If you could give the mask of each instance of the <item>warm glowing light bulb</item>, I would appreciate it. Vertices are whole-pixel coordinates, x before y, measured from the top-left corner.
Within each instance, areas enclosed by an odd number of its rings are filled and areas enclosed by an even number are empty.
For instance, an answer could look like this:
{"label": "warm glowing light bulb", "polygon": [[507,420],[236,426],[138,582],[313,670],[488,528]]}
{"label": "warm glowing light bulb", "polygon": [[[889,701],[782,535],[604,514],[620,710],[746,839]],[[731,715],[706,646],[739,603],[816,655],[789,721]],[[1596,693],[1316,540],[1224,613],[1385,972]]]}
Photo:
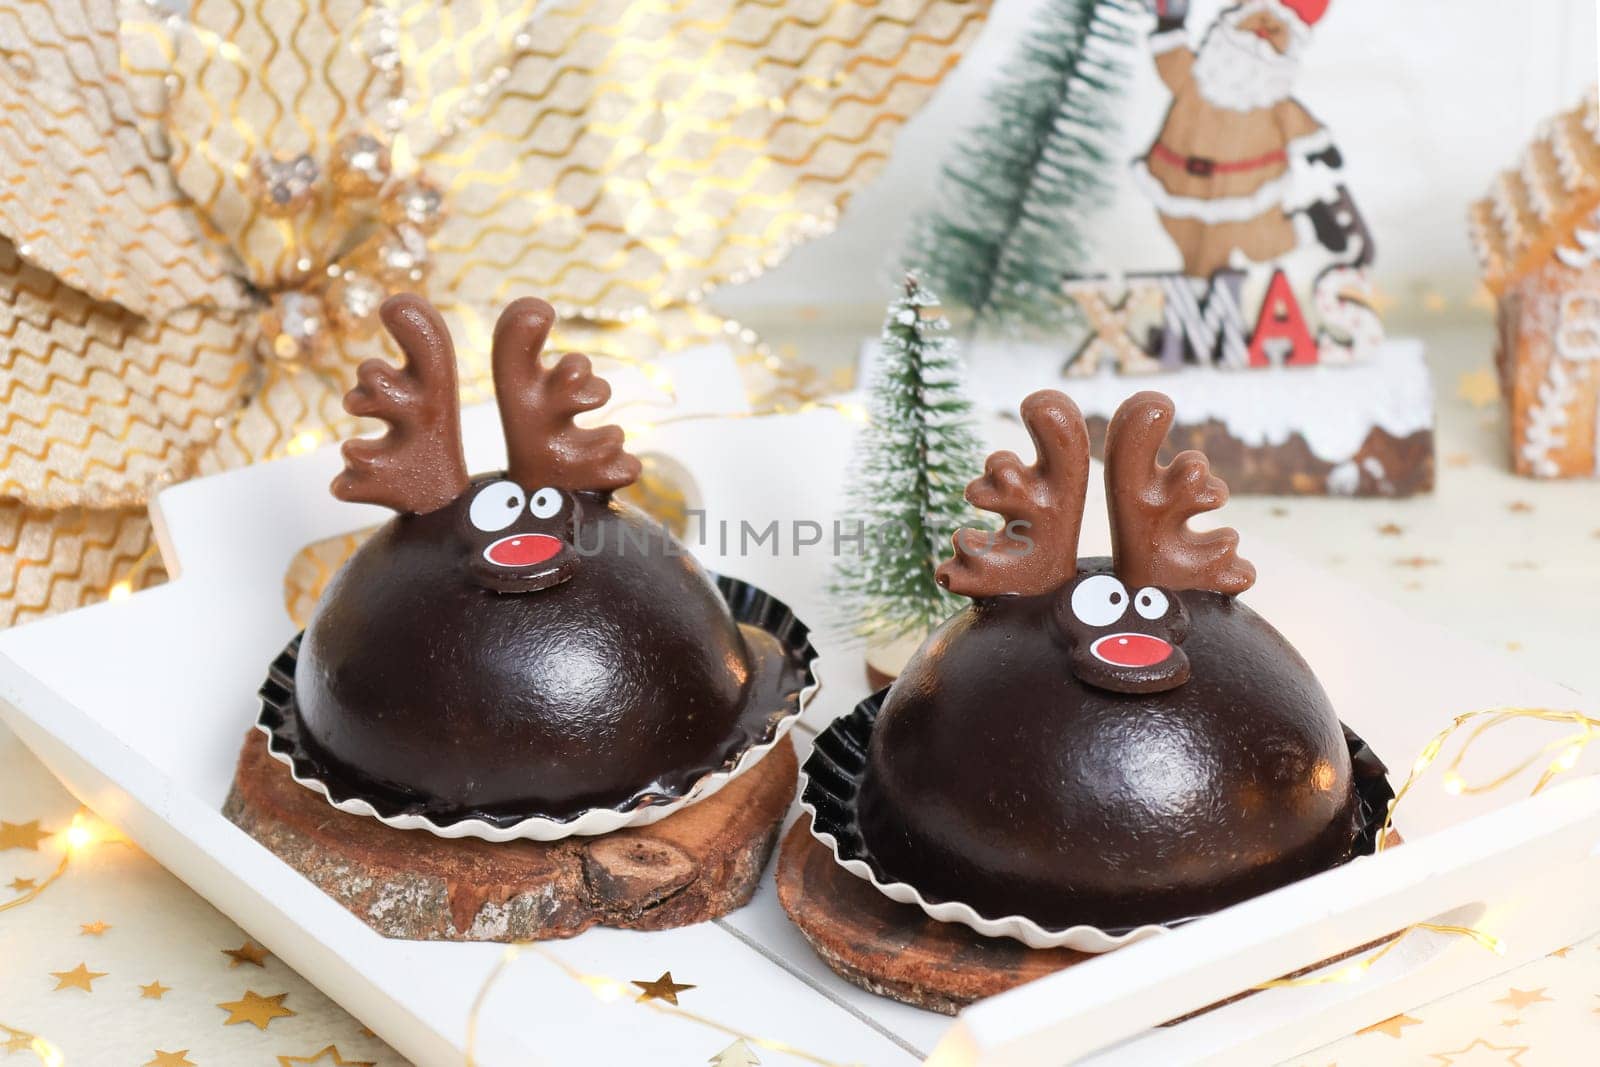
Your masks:
{"label": "warm glowing light bulb", "polygon": [[125,579],[118,581],[111,585],[108,591],[108,599],[115,601],[119,601],[125,599],[131,595],[132,589],[131,581]]}
{"label": "warm glowing light bulb", "polygon": [[865,424],[869,417],[867,409],[863,405],[852,403],[843,403],[839,405],[839,409],[846,417],[855,422]]}
{"label": "warm glowing light bulb", "polygon": [[602,976],[585,975],[579,978],[580,982],[586,986],[601,1002],[612,1003],[617,1001],[629,993],[628,988],[618,981]]}
{"label": "warm glowing light bulb", "polygon": [[1554,764],[1555,768],[1560,771],[1568,771],[1574,767],[1581,755],[1581,745],[1572,745],[1563,751]]}
{"label": "warm glowing light bulb", "polygon": [[300,455],[315,449],[321,441],[321,432],[308,430],[298,433],[287,443],[286,450],[289,455]]}
{"label": "warm glowing light bulb", "polygon": [[30,1045],[30,1049],[46,1067],[61,1067],[64,1063],[64,1056],[60,1049],[48,1040],[38,1037],[34,1037]]}
{"label": "warm glowing light bulb", "polygon": [[1459,795],[1465,791],[1465,782],[1461,775],[1454,771],[1450,771],[1444,776],[1442,784],[1445,791],[1453,795]]}
{"label": "warm glowing light bulb", "polygon": [[66,832],[66,838],[69,848],[75,851],[85,849],[94,842],[94,833],[82,820],[81,816],[75,816],[72,823]]}

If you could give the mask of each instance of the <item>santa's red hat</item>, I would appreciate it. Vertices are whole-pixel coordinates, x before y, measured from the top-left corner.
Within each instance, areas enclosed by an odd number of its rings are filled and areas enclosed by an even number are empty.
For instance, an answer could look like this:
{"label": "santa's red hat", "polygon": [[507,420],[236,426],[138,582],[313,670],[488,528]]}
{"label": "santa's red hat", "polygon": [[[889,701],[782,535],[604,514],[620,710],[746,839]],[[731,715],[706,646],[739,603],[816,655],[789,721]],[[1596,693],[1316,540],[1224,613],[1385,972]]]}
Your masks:
{"label": "santa's red hat", "polygon": [[1323,17],[1329,6],[1330,0],[1276,0],[1277,4],[1292,11],[1307,27],[1312,26]]}

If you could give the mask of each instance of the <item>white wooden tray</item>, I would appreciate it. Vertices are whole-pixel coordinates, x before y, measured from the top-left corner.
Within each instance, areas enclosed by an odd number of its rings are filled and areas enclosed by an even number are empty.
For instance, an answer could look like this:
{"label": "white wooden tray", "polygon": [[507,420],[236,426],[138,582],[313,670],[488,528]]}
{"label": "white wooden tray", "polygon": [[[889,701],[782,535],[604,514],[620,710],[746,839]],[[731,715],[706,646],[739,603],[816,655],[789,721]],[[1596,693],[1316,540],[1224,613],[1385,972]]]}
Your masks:
{"label": "white wooden tray", "polygon": [[[1600,927],[1590,902],[1600,886],[1600,780],[1590,776],[1521,802],[1527,781],[1475,799],[1448,796],[1430,782],[1402,810],[1406,846],[1295,885],[971,1008],[955,1022],[871,996],[833,977],[783,917],[769,880],[751,906],[720,922],[660,934],[596,930],[548,949],[578,969],[626,981],[663,972],[696,985],[683,1006],[713,1020],[846,1064],[1058,1064],[1081,1058],[1117,1064],[1263,1063],[1309,1049],[1383,1017],[1534,957]],[[255,691],[267,664],[293,631],[282,604],[282,576],[302,545],[380,521],[379,510],[334,502],[325,491],[338,457],[331,449],[183,485],[161,494],[154,511],[170,584],[0,634],[0,712],[78,796],[406,1055],[424,1065],[460,1063],[471,1001],[503,952],[497,945],[393,942],[379,937],[219,815],[239,746],[256,713]],[[1501,659],[1366,598],[1244,529],[1244,548],[1263,576],[1247,600],[1289,635],[1314,665],[1344,716],[1401,775],[1424,742],[1454,713],[1502,704],[1585,707],[1571,691],[1521,675]],[[640,445],[677,456],[698,478],[711,534],[697,552],[709,566],[764,585],[815,625],[829,683],[795,734],[803,751],[815,725],[849,708],[866,692],[859,649],[838,637],[824,592],[827,546],[792,553],[791,520],[833,520],[852,424],[829,411],[776,419],[688,423],[658,429]],[[487,1064],[703,1064],[730,1039],[689,1020],[622,1001],[607,1003],[536,955],[526,955],[496,987],[481,1016],[479,1055]],[[1464,939],[1418,933],[1356,983],[1272,990],[1165,1030],[1150,1027],[1423,919],[1442,917],[1491,929],[1508,949],[1499,957]],[[493,412],[477,408],[465,420],[473,469],[496,466],[501,454]],[[1525,754],[1555,736],[1546,728],[1516,723],[1498,735],[1501,752]],[[781,544],[738,555],[740,520],[762,526],[782,523]],[[1092,493],[1084,551],[1105,549],[1103,506]],[[1019,428],[993,425],[997,445],[1021,446]],[[765,1065],[802,1062],[770,1047],[761,1050]],[[719,546],[719,522],[731,524],[727,554]]]}

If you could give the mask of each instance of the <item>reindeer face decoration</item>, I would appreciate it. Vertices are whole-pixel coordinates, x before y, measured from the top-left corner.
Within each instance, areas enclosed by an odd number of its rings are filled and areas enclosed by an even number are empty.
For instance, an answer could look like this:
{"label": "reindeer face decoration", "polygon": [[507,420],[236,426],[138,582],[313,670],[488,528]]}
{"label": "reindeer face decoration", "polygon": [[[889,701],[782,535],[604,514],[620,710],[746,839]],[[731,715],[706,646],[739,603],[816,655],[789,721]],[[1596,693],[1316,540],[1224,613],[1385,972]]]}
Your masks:
{"label": "reindeer face decoration", "polygon": [[1086,422],[1073,400],[1049,390],[1031,394],[1020,410],[1038,455],[1035,464],[1027,467],[1013,452],[996,452],[966,492],[970,503],[1008,519],[999,533],[965,529],[954,537],[955,556],[939,568],[938,581],[953,592],[979,600],[1003,597],[1049,597],[1056,632],[1071,656],[1073,673],[1086,684],[1119,693],[1155,693],[1182,686],[1192,670],[1181,647],[1190,625],[1180,594],[1196,590],[1236,596],[1254,584],[1255,568],[1237,556],[1238,536],[1231,528],[1198,533],[1187,528],[1189,518],[1224,505],[1228,490],[1199,452],[1182,452],[1167,466],[1156,458],[1174,417],[1172,402],[1160,393],[1142,392],[1128,399],[1112,418],[1106,439],[1106,482],[1113,539],[1112,561],[1078,561],[1077,549],[1087,491],[1090,447]]}
{"label": "reindeer face decoration", "polygon": [[573,417],[606,404],[611,392],[584,355],[569,352],[547,368],[540,357],[556,315],[548,303],[531,297],[515,301],[503,311],[493,335],[492,368],[509,462],[506,472],[469,480],[462,446],[453,345],[439,312],[420,297],[404,293],[385,302],[379,315],[406,357],[401,368],[373,359],[358,368],[358,383],[344,401],[351,415],[377,417],[390,425],[383,437],[348,441],[343,447],[346,468],[331,485],[334,495],[344,500],[380,504],[403,514],[428,515],[448,509],[455,512],[460,542],[466,547],[463,565],[476,583],[497,593],[512,594],[544,590],[570,579],[582,562],[575,547],[576,532],[587,508],[603,508],[610,493],[633,482],[641,472],[638,460],[624,451],[620,427],[578,428]]}

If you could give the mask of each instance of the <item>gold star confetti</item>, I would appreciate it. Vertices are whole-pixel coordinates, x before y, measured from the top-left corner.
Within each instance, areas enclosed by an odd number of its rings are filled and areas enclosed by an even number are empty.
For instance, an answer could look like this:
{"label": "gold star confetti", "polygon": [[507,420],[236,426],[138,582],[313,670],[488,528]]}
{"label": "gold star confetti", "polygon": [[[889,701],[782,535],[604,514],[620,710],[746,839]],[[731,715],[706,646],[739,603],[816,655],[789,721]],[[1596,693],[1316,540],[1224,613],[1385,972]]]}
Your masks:
{"label": "gold star confetti", "polygon": [[1387,522],[1377,527],[1377,531],[1380,536],[1395,537],[1401,536],[1404,532],[1404,528],[1399,524],[1392,522]]}
{"label": "gold star confetti", "polygon": [[708,1062],[714,1067],[759,1067],[761,1062],[745,1040],[741,1038],[736,1040],[720,1052],[713,1055]]}
{"label": "gold star confetti", "polygon": [[146,1063],[142,1067],[198,1067],[186,1056],[189,1050],[185,1049],[175,1052],[170,1052],[158,1050],[154,1051],[154,1058]]}
{"label": "gold star confetti", "polygon": [[1452,468],[1463,468],[1471,465],[1473,461],[1472,453],[1460,452],[1448,454],[1445,458],[1445,463]]}
{"label": "gold star confetti", "polygon": [[1494,372],[1487,367],[1462,375],[1458,381],[1457,395],[1475,408],[1486,408],[1497,403],[1500,397],[1500,385]]}
{"label": "gold star confetti", "polygon": [[1501,1020],[1500,1025],[1505,1028],[1514,1028],[1522,1024],[1522,1020],[1515,1017],[1511,1017]]}
{"label": "gold star confetti", "polygon": [[19,877],[12,880],[9,884],[9,888],[19,893],[30,891],[36,887],[36,880],[29,878],[23,878]]}
{"label": "gold star confetti", "polygon": [[326,1064],[330,1067],[376,1067],[372,1061],[350,1061],[343,1058],[335,1045],[331,1044],[308,1057],[293,1057],[286,1055],[278,1056],[279,1067],[290,1067],[297,1064]]}
{"label": "gold star confetti", "polygon": [[4,1050],[8,1057],[12,1054],[31,1050],[33,1041],[32,1035],[17,1031],[8,1031],[9,1036],[4,1043],[0,1045],[0,1049]]}
{"label": "gold star confetti", "polygon": [[1467,1055],[1477,1049],[1481,1049],[1489,1051],[1511,1053],[1503,1062],[1514,1067],[1521,1067],[1519,1058],[1529,1050],[1529,1046],[1500,1046],[1492,1044],[1481,1038],[1476,1038],[1469,1045],[1457,1050],[1430,1054],[1431,1058],[1437,1061],[1444,1067],[1449,1067],[1456,1062],[1455,1057]]}
{"label": "gold star confetti", "polygon": [[1415,556],[1398,558],[1394,561],[1394,565],[1419,570],[1425,568],[1439,565],[1440,561],[1435,558],[1417,555]]}
{"label": "gold star confetti", "polygon": [[636,1003],[659,999],[675,1006],[678,1005],[677,993],[694,988],[694,985],[674,982],[670,971],[666,971],[658,979],[651,981],[632,980],[632,984],[643,990],[636,999]]}
{"label": "gold star confetti", "polygon": [[25,849],[36,852],[42,842],[53,836],[53,831],[42,830],[37,820],[21,824],[16,824],[0,820],[0,851],[12,849]]}
{"label": "gold star confetti", "polygon": [[1541,1002],[1548,1002],[1552,1000],[1544,995],[1546,987],[1541,987],[1531,990],[1521,990],[1513,987],[1509,989],[1506,996],[1495,1000],[1494,1003],[1506,1004],[1518,1011],[1530,1005]]}
{"label": "gold star confetti", "polygon": [[265,997],[248,989],[239,1001],[217,1003],[218,1007],[230,1013],[223,1025],[227,1026],[243,1023],[249,1023],[264,1031],[275,1018],[294,1016],[298,1013],[283,1006],[287,992]]}
{"label": "gold star confetti", "polygon": [[93,936],[97,937],[101,936],[108,930],[112,928],[111,925],[106,923],[102,920],[96,920],[90,923],[80,925],[81,936]]}
{"label": "gold star confetti", "polygon": [[1395,1039],[1401,1038],[1403,1030],[1409,1026],[1418,1025],[1423,1021],[1405,1014],[1397,1014],[1357,1031],[1357,1036],[1372,1033],[1383,1033]]}
{"label": "gold star confetti", "polygon": [[1526,514],[1531,513],[1535,510],[1534,505],[1525,500],[1518,499],[1508,503],[1507,510],[1515,514]]}
{"label": "gold star confetti", "polygon": [[1524,646],[1523,646],[1522,642],[1513,640],[1505,643],[1505,650],[1512,652],[1517,652],[1522,650]]}
{"label": "gold star confetti", "polygon": [[105,976],[106,972],[95,972],[89,971],[84,963],[80,963],[77,967],[69,971],[59,972],[50,972],[51,976],[57,979],[57,984],[53,991],[59,991],[71,988],[81,989],[86,992],[92,992],[92,981]]}
{"label": "gold star confetti", "polygon": [[170,991],[171,987],[166,987],[158,980],[149,984],[140,986],[142,999],[155,999],[160,1000],[166,992]]}
{"label": "gold star confetti", "polygon": [[1548,954],[1550,957],[1561,958],[1565,958],[1570,953],[1572,946],[1568,946],[1553,951]]}
{"label": "gold star confetti", "polygon": [[235,949],[222,950],[223,953],[231,958],[230,969],[245,964],[250,964],[264,969],[264,961],[269,955],[265,949],[251,941],[247,940],[243,945]]}

